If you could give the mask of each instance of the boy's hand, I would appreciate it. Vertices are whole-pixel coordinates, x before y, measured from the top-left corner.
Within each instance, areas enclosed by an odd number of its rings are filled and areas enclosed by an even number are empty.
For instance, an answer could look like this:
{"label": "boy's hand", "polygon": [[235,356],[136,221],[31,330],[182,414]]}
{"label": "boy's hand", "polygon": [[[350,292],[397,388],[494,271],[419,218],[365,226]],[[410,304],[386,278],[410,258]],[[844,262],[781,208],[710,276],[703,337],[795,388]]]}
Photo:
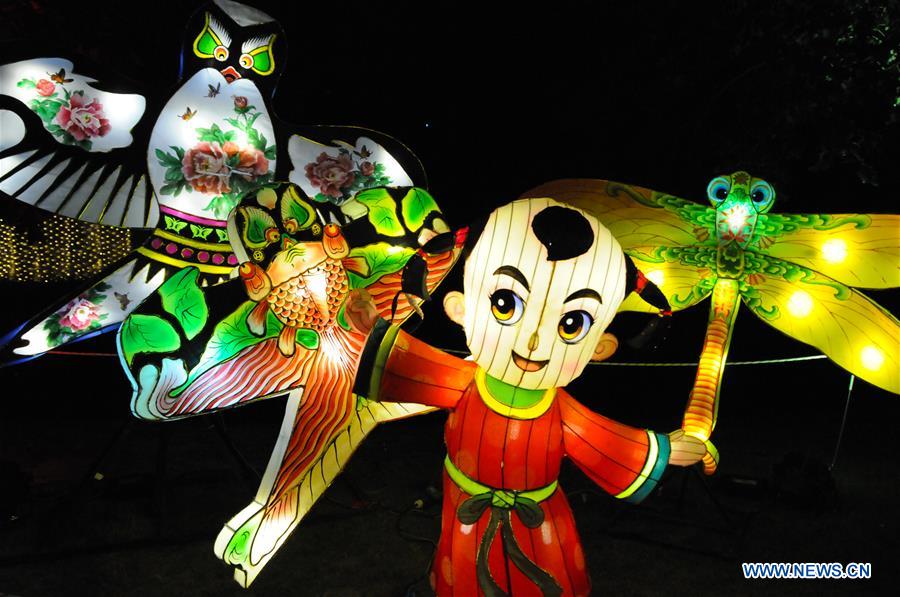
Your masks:
{"label": "boy's hand", "polygon": [[368,292],[364,289],[357,289],[350,292],[346,300],[346,305],[345,312],[346,318],[353,328],[366,335],[370,332],[378,318],[378,314],[375,305],[374,300]]}
{"label": "boy's hand", "polygon": [[672,465],[683,466],[689,466],[699,461],[703,458],[707,451],[705,443],[698,438],[691,435],[686,434],[681,428],[668,434],[670,442],[670,454],[668,463]]}

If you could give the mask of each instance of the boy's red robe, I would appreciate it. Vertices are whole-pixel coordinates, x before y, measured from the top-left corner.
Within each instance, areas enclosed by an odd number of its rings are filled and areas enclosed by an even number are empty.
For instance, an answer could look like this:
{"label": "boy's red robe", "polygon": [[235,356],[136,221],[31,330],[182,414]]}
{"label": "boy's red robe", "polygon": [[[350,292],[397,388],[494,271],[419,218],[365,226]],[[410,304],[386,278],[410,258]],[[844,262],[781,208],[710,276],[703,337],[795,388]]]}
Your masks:
{"label": "boy's red robe", "polygon": [[432,566],[431,582],[439,596],[508,595],[588,595],[590,586],[582,547],[565,494],[556,484],[562,458],[568,456],[603,489],[617,497],[636,502],[651,493],[668,461],[669,441],[665,435],[623,425],[588,410],[561,389],[547,391],[539,402],[528,409],[505,406],[492,396],[477,365],[439,351],[395,328],[378,324],[372,334],[362,369],[371,371],[368,393],[371,399],[422,403],[451,410],[445,429],[447,452],[444,475],[442,532]]}

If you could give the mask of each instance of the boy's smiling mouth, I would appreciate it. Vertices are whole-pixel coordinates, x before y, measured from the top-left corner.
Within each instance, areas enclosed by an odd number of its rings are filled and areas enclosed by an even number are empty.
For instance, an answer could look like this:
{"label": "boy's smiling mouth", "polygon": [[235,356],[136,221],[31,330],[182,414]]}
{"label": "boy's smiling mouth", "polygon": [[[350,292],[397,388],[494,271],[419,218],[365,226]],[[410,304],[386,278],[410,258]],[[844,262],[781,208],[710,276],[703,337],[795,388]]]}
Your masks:
{"label": "boy's smiling mouth", "polygon": [[528,372],[532,372],[540,370],[548,364],[549,360],[537,361],[524,358],[513,350],[512,355],[514,363],[521,369]]}

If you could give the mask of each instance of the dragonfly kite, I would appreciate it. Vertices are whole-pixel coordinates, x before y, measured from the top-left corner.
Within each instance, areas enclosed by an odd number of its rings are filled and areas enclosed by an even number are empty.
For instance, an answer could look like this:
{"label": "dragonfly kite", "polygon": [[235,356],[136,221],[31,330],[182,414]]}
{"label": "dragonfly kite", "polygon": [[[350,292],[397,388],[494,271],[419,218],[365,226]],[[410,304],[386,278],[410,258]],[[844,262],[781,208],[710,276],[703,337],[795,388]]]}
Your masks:
{"label": "dragonfly kite", "polygon": [[[575,179],[554,181],[527,192],[526,197],[551,196],[592,213],[609,228],[640,269],[662,289],[674,310],[685,309],[712,295],[707,328],[699,364],[683,422],[684,430],[707,442],[709,452],[703,461],[707,474],[715,472],[719,455],[708,440],[716,424],[722,376],[740,301],[765,322],[792,337],[813,346],[854,375],[890,392],[900,393],[900,325],[899,320],[856,288],[880,289],[900,287],[900,215],[863,214],[770,214],[776,194],[768,182],[742,171],[714,178],[706,189],[711,208],[653,190],[603,180]],[[653,311],[639,300],[627,299],[619,310],[649,312]]]}

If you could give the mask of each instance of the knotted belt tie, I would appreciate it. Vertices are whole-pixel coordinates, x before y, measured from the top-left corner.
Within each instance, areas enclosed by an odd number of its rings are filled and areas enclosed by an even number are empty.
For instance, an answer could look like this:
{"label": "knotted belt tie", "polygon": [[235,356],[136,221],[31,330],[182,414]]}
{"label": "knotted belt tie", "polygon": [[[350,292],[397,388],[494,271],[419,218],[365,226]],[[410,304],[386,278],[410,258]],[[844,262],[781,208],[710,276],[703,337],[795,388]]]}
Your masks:
{"label": "knotted belt tie", "polygon": [[498,528],[500,526],[502,544],[508,557],[523,574],[538,586],[544,596],[557,597],[562,594],[562,589],[551,574],[540,568],[523,553],[517,542],[511,527],[510,511],[514,509],[520,521],[529,529],[538,528],[544,521],[544,513],[539,503],[550,497],[557,490],[557,481],[539,489],[520,491],[491,488],[468,477],[455,466],[448,454],[445,458],[444,464],[450,478],[461,490],[471,496],[458,507],[457,516],[462,523],[469,525],[475,524],[490,506],[491,513],[487,528],[478,548],[476,560],[476,575],[480,587],[487,597],[509,597],[494,580],[488,566],[488,556]]}

